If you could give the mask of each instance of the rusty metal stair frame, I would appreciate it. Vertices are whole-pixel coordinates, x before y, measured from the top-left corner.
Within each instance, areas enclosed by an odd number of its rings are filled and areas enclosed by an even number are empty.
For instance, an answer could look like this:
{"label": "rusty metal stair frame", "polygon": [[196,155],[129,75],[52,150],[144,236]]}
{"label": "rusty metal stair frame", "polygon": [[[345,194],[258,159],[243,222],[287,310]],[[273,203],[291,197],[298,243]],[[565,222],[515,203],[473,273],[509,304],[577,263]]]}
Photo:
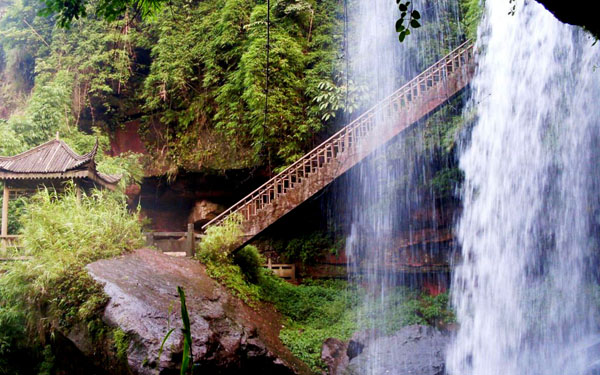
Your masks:
{"label": "rusty metal stair frame", "polygon": [[[244,235],[241,241],[245,243],[297,206],[318,192],[376,149],[422,118],[445,102],[468,84],[474,72],[474,60],[473,45],[469,40],[458,47],[386,98],[379,102],[318,146],[202,227],[205,232],[208,227],[221,225],[229,217],[241,218],[242,231]],[[376,127],[378,137],[369,137]]]}

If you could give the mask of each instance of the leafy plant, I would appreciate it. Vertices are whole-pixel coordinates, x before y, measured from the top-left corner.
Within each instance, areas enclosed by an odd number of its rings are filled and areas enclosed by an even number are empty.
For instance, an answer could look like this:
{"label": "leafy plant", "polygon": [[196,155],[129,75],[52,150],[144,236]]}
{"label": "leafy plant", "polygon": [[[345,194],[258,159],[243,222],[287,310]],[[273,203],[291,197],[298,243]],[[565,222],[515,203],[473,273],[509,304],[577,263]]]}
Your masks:
{"label": "leafy plant", "polygon": [[184,290],[178,285],[177,290],[180,298],[182,322],[183,324],[182,332],[184,336],[184,346],[182,360],[181,371],[181,375],[185,375],[192,369],[193,365],[193,358],[192,345],[191,328]]}
{"label": "leafy plant", "polygon": [[124,197],[118,193],[105,191],[95,191],[89,195],[83,195],[78,202],[74,189],[68,188],[62,195],[45,189],[31,198],[21,219],[26,254],[33,256],[31,260],[24,262],[14,262],[6,267],[0,279],[0,351],[9,352],[27,344],[33,346],[37,340],[55,329],[67,331],[76,323],[82,323],[88,326],[93,337],[97,338],[103,334],[101,312],[107,301],[101,285],[94,281],[85,270],[85,265],[96,260],[115,256],[139,247],[143,244],[140,224],[136,216],[128,212]]}
{"label": "leafy plant", "polygon": [[207,228],[206,232],[198,246],[198,255],[199,259],[206,263],[230,263],[229,254],[240,245],[240,240],[242,235],[241,224],[241,216],[231,215],[221,224],[217,226],[211,226]]}
{"label": "leafy plant", "polygon": [[251,245],[247,245],[233,254],[233,263],[239,267],[245,279],[249,282],[254,284],[257,283],[260,276],[262,268],[265,263],[265,260],[256,247]]}
{"label": "leafy plant", "polygon": [[411,33],[410,28],[415,29],[421,27],[419,20],[421,17],[419,11],[409,9],[411,2],[409,1],[396,0],[397,5],[398,3],[398,8],[401,13],[400,18],[396,22],[395,26],[396,30],[399,34],[398,37],[400,42],[403,42],[406,37]]}
{"label": "leafy plant", "polygon": [[347,80],[349,81],[339,86],[329,81],[323,81],[318,84],[319,94],[313,98],[313,102],[317,103],[319,111],[322,113],[321,118],[324,121],[328,121],[334,118],[341,112],[348,114],[353,114],[365,100],[369,93],[365,86],[355,84],[353,80]]}
{"label": "leafy plant", "polygon": [[120,328],[113,329],[113,339],[114,347],[116,351],[116,355],[119,360],[124,361],[127,359],[127,352],[130,342],[130,341],[126,333]]}
{"label": "leafy plant", "polygon": [[46,17],[52,16],[56,14],[59,21],[59,25],[63,27],[70,27],[74,20],[87,16],[89,9],[89,5],[93,4],[93,11],[96,15],[109,21],[113,21],[119,18],[129,9],[136,13],[146,17],[155,13],[165,2],[165,0],[100,0],[96,1],[84,0],[67,1],[65,0],[42,0],[46,6],[39,14]]}
{"label": "leafy plant", "polygon": [[343,246],[343,240],[336,242],[327,234],[320,232],[315,232],[298,237],[291,240],[286,244],[284,248],[279,251],[288,262],[295,262],[299,261],[303,264],[312,264],[324,255],[337,253]]}

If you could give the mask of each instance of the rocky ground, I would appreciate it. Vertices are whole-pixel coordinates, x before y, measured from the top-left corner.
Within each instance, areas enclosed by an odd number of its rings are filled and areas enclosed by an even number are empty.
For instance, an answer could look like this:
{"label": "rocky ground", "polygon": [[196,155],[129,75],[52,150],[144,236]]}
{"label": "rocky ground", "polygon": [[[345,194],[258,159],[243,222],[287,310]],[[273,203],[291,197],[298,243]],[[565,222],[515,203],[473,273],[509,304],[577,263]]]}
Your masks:
{"label": "rocky ground", "polygon": [[[280,374],[309,373],[307,367],[292,356],[279,340],[280,317],[272,307],[260,305],[253,309],[232,296],[221,286],[208,277],[202,265],[194,260],[173,258],[152,250],[143,249],[122,257],[98,261],[87,266],[93,278],[104,285],[104,290],[111,299],[104,312],[104,320],[110,327],[119,327],[126,335],[126,359],[131,373],[147,375],[179,373],[178,367],[181,361],[183,342],[180,308],[177,286],[184,287],[190,317],[193,342],[192,348],[195,362],[200,366],[200,372],[208,374],[236,374],[241,373]],[[165,349],[159,360],[158,355],[161,342],[170,328],[176,329],[166,342]],[[73,336],[72,340],[82,352],[89,351],[84,341]]]}
{"label": "rocky ground", "polygon": [[374,374],[378,375],[393,374],[432,375],[444,375],[444,353],[450,339],[449,334],[443,333],[432,327],[420,325],[412,325],[403,328],[390,336],[380,335],[376,332],[362,332],[355,334],[349,342],[344,342],[334,339],[329,339],[323,344],[322,358],[328,366],[330,375],[351,375]]}

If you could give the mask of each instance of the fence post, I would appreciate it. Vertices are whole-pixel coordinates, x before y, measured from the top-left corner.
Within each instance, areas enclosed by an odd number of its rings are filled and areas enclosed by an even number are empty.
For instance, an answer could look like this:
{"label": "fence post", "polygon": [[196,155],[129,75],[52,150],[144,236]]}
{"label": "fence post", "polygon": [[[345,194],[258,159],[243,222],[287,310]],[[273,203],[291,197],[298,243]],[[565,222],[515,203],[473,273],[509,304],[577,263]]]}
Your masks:
{"label": "fence post", "polygon": [[186,252],[186,256],[191,257],[195,256],[195,241],[194,224],[192,223],[188,223],[187,228]]}
{"label": "fence post", "polygon": [[154,244],[154,236],[153,232],[149,232],[145,234],[146,238],[146,246],[149,247],[153,246]]}

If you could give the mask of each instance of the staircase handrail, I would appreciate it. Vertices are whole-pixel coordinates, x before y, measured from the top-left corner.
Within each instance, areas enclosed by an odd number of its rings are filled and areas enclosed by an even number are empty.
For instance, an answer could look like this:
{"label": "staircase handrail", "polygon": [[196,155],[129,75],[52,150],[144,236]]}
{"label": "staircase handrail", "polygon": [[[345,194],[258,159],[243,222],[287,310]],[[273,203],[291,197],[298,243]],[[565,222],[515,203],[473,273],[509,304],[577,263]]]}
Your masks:
{"label": "staircase handrail", "polygon": [[[396,98],[401,96],[408,89],[412,89],[415,84],[420,84],[423,78],[431,76],[433,72],[444,68],[454,59],[472,50],[473,46],[470,40],[467,40],[415,77],[406,83],[387,97],[380,101],[313,149],[279,173],[254,190],[229,208],[203,226],[202,229],[205,230],[211,226],[220,224],[230,215],[239,211],[250,203],[261,197],[273,187],[276,187],[276,182],[283,180],[285,176],[289,175],[305,162],[321,152],[327,149],[327,146],[332,145],[338,140],[358,127],[366,119],[379,112],[383,106],[387,106]],[[459,58],[459,66],[462,65]]]}

